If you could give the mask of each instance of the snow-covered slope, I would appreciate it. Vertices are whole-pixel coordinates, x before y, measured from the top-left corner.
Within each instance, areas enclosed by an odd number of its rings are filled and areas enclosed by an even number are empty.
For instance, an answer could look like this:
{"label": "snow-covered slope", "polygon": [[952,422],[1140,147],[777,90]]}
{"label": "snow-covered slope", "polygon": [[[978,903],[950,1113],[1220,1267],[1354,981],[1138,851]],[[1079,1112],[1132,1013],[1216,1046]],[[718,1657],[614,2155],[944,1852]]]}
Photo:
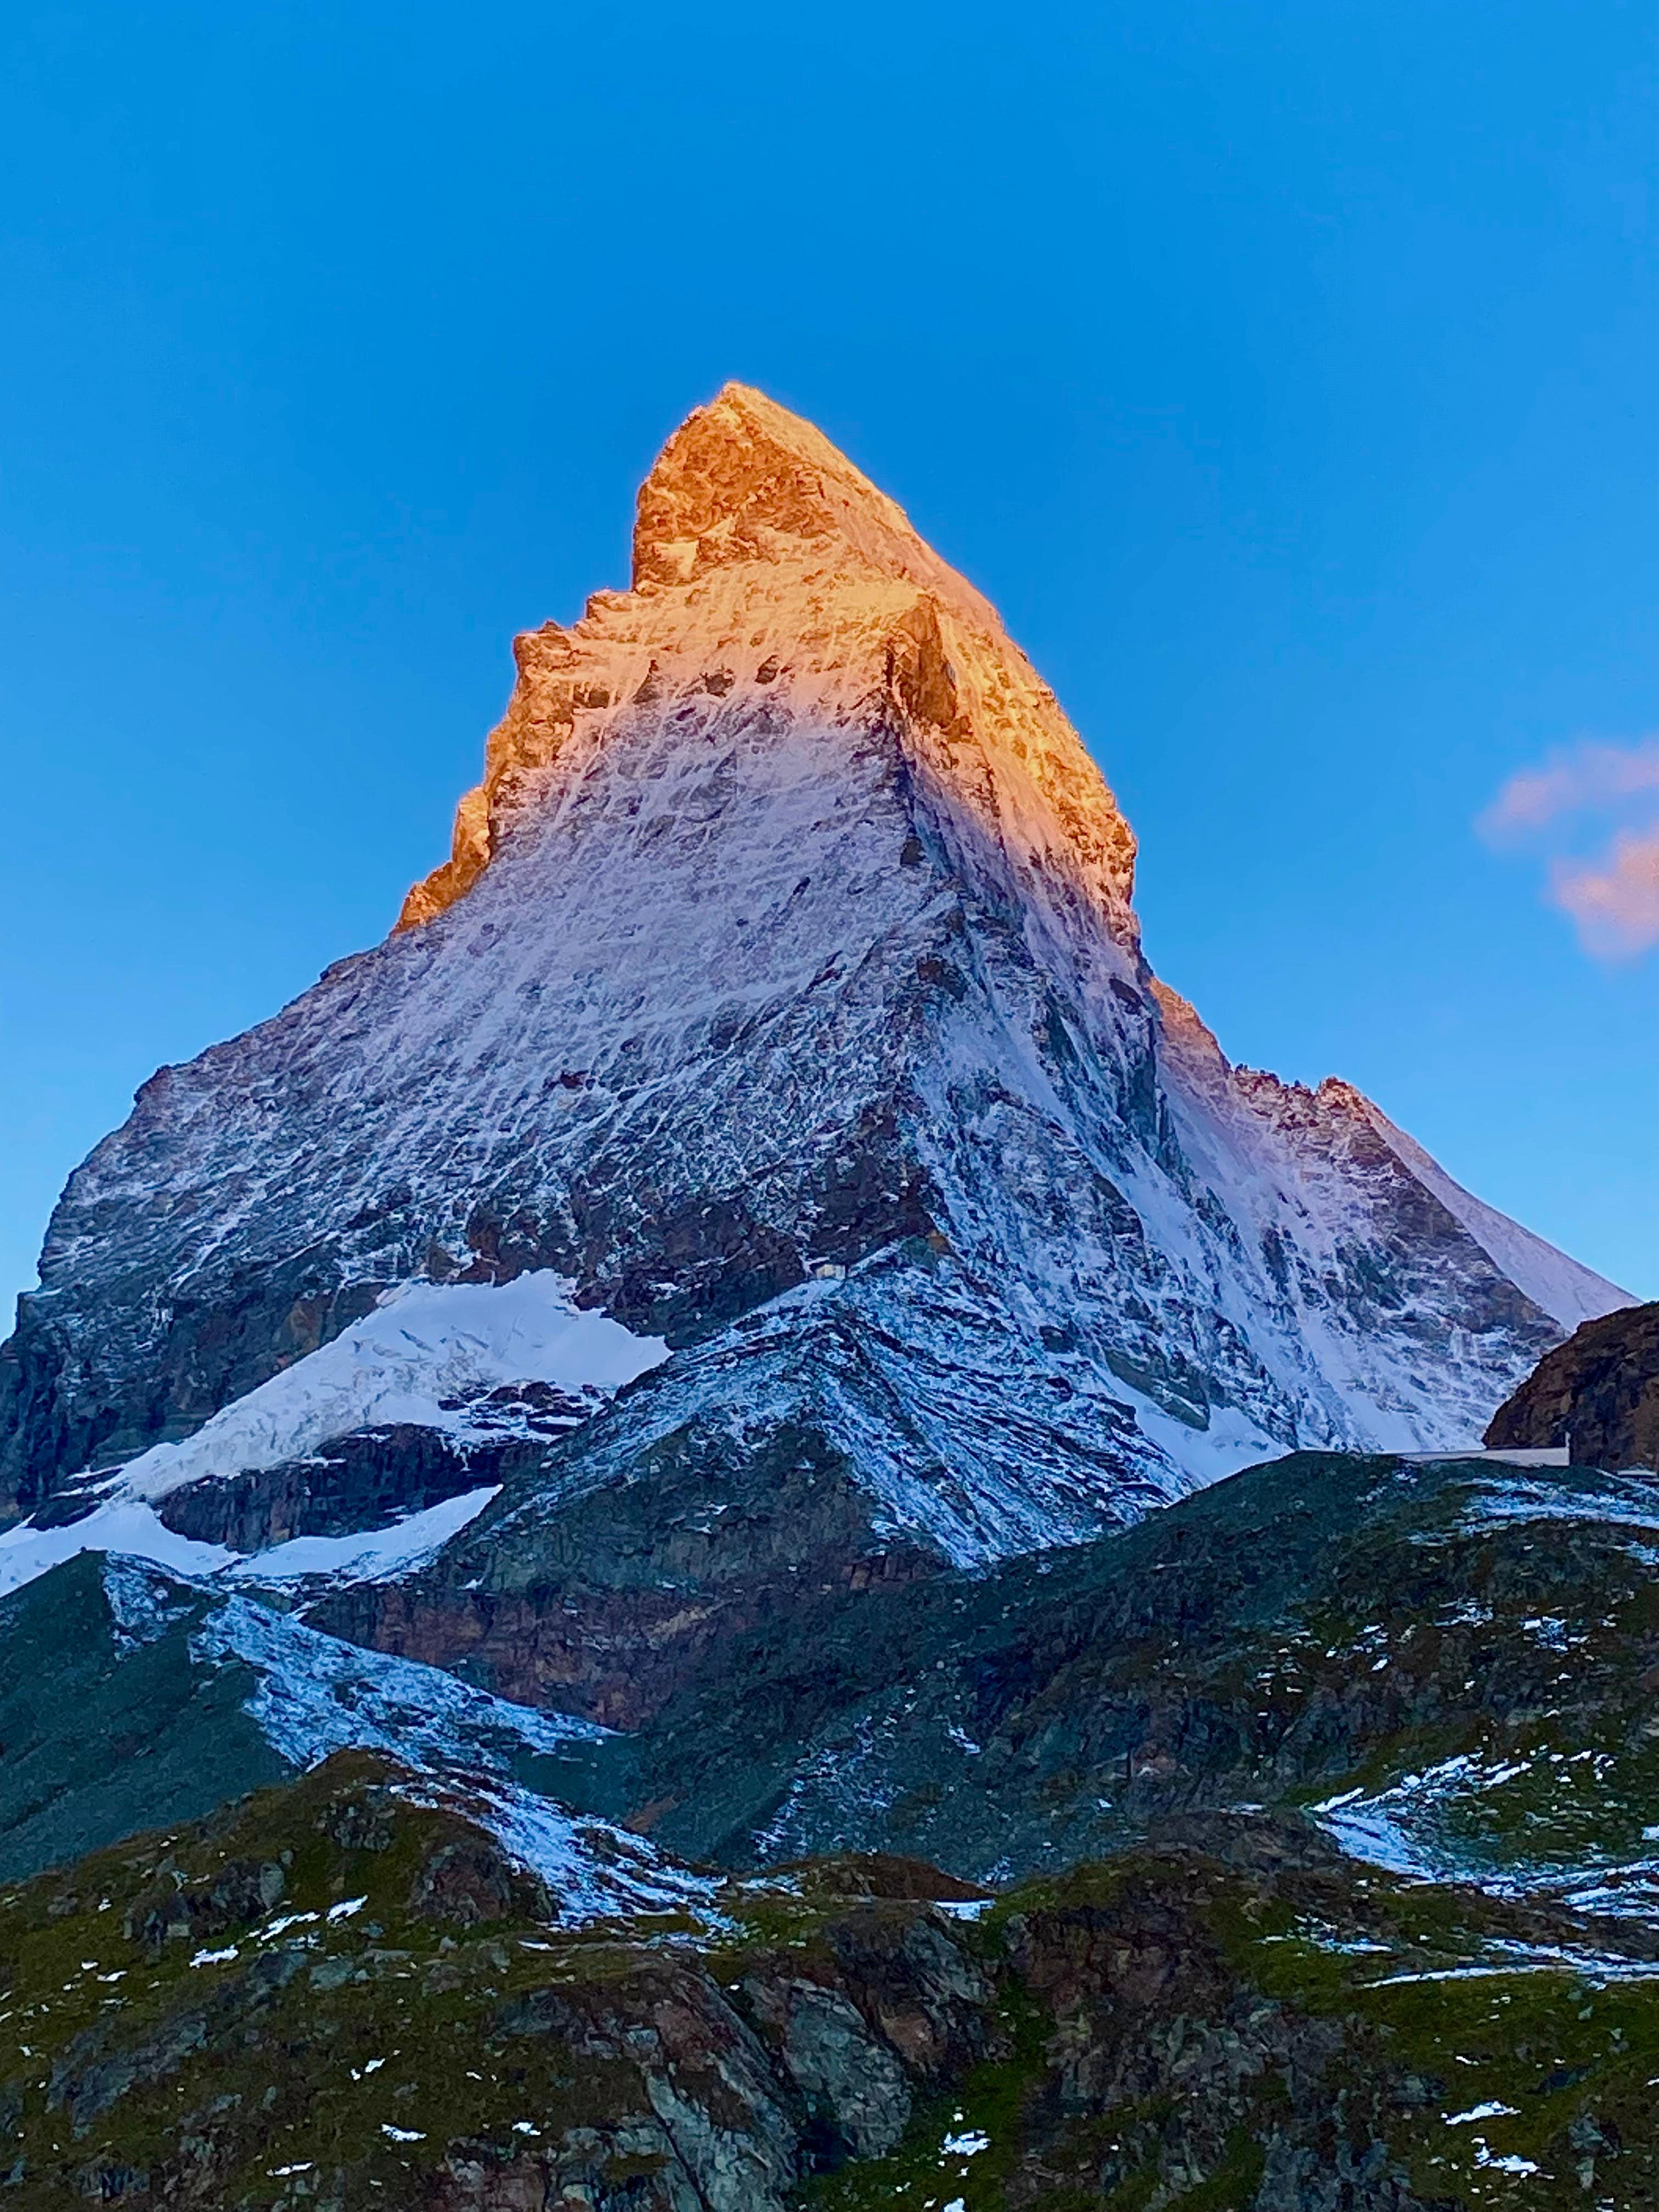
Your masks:
{"label": "snow-covered slope", "polygon": [[343,1437],[380,1427],[395,1439],[413,1429],[468,1445],[517,1422],[518,1407],[501,1406],[502,1385],[553,1385],[568,1412],[552,1426],[558,1434],[592,1415],[618,1389],[667,1357],[661,1340],[640,1339],[606,1317],[573,1308],[567,1283],[543,1270],[499,1285],[411,1284],[386,1291],[374,1312],[213,1416],[185,1441],[156,1444],[118,1470],[85,1474],[59,1493],[45,1526],[21,1522],[0,1533],[0,1595],[82,1551],[128,1555],[200,1578],[225,1575],[275,1583],[314,1577],[351,1580],[407,1573],[478,1515],[500,1486],[459,1490],[421,1510],[367,1516],[343,1532],[299,1536],[248,1552],[195,1537],[163,1520],[155,1509],[184,1492],[295,1462],[303,1466]]}
{"label": "snow-covered slope", "polygon": [[[489,1284],[554,1270],[587,1312],[679,1350],[638,1389],[642,1410],[720,1376],[733,1423],[786,1383],[866,1470],[878,1508],[961,1559],[1074,1535],[1294,1442],[1426,1449],[1468,1440],[1577,1310],[1606,1310],[1624,1296],[1466,1197],[1345,1085],[1310,1092],[1229,1066],[1194,1015],[1149,975],[1131,906],[1134,842],[1096,766],[991,609],[811,427],[735,386],[671,440],[641,495],[632,591],[595,594],[580,622],[518,640],[519,680],[445,866],[410,894],[399,929],[257,1029],[146,1085],[131,1118],[70,1179],[0,1370],[4,1489],[24,1511],[72,1474],[199,1433],[209,1455],[258,1450],[258,1413],[209,1419],[285,1369],[297,1376],[406,1283]],[[801,1286],[836,1268],[834,1331]]]}
{"label": "snow-covered slope", "polygon": [[1568,1334],[1583,1322],[1632,1302],[1598,1276],[1457,1184],[1416,1141],[1390,1121],[1375,1105],[1352,1094],[1360,1109],[1415,1179],[1439,1200],[1517,1287]]}
{"label": "snow-covered slope", "polygon": [[499,1285],[410,1284],[385,1291],[374,1311],[312,1353],[232,1402],[184,1441],[156,1444],[123,1469],[121,1492],[152,1502],[191,1482],[228,1473],[270,1468],[355,1430],[383,1424],[414,1424],[465,1434],[477,1419],[477,1402],[496,1386],[538,1379],[574,1393],[592,1392],[594,1405],[667,1357],[661,1339],[641,1339],[601,1315],[579,1311],[569,1304],[569,1285],[543,1270]]}

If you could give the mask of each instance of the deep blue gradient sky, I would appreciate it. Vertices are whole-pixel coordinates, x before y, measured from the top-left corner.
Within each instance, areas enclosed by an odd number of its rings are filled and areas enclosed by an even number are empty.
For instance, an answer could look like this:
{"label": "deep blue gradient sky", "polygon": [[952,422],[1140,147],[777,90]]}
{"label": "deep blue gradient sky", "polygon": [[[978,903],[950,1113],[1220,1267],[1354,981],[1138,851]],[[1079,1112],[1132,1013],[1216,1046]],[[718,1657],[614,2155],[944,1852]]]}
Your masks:
{"label": "deep blue gradient sky", "polygon": [[1308,1080],[1354,1079],[1472,1187],[1637,1291],[1659,1295],[1659,955],[1596,962],[1544,897],[1538,860],[1489,848],[1471,825],[1509,776],[1587,737],[1629,744],[1659,730],[1659,434],[1652,10],[1609,0],[1146,0],[997,8],[964,0],[707,8],[322,3],[17,5],[0,31],[0,1294],[27,1281],[52,1196],[149,1073],[260,1018],[388,926],[405,884],[445,854],[450,814],[508,689],[510,635],[624,580],[633,489],[676,421],[732,375],[813,416],[998,604],[1099,757],[1140,836],[1146,948],[1236,1057]]}

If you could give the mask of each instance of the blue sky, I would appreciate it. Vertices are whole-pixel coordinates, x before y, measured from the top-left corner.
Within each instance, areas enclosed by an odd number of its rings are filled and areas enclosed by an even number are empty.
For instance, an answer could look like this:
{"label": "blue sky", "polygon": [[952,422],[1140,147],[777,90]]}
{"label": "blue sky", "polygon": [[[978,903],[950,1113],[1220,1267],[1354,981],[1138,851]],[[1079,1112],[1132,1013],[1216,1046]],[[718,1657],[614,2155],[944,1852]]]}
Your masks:
{"label": "blue sky", "polygon": [[[1638,927],[1586,945],[1549,878],[1654,826],[1644,744],[1659,732],[1659,408],[1651,11],[1604,0],[1130,0],[1124,5],[551,6],[27,4],[0,28],[0,1293],[26,1282],[55,1190],[152,1069],[258,1019],[388,925],[405,884],[434,862],[508,685],[510,635],[624,579],[633,488],[677,420],[732,375],[814,416],[1000,605],[1103,764],[1139,835],[1147,951],[1237,1058],[1312,1082],[1334,1071],[1358,1083],[1478,1191],[1638,1291],[1659,1295],[1659,957]],[[1553,775],[1577,808],[1541,824],[1528,774]]]}

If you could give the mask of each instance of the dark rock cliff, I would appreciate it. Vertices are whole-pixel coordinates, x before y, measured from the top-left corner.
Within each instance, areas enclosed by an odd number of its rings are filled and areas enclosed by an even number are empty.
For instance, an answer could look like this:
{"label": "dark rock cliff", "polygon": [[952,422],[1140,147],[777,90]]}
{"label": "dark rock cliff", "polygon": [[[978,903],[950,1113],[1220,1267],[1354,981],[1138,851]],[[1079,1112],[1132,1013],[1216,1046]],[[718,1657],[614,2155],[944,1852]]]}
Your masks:
{"label": "dark rock cliff", "polygon": [[1532,1376],[1500,1407],[1486,1431],[1486,1443],[1497,1449],[1569,1448],[1574,1462],[1611,1469],[1659,1467],[1659,1302],[1620,1310],[1583,1323],[1567,1342],[1546,1356]]}

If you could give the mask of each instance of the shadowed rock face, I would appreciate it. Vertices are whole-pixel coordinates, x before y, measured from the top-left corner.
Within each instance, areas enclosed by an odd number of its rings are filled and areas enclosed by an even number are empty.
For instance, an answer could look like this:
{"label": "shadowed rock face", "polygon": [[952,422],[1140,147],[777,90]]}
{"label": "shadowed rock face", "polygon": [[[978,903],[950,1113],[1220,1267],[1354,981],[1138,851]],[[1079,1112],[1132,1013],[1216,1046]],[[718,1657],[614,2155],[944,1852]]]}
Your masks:
{"label": "shadowed rock face", "polygon": [[409,1424],[343,1435],[303,1459],[187,1485],[165,1497],[157,1513],[165,1526],[186,1537],[250,1553],[303,1536],[336,1536],[384,1527],[403,1514],[422,1510],[451,1498],[496,1482],[539,1460],[544,1446],[525,1439],[465,1446],[439,1431]]}
{"label": "shadowed rock face", "polygon": [[[518,679],[444,867],[410,895],[399,928],[253,1030],[150,1079],[131,1117],[70,1179],[0,1370],[0,1516],[26,1511],[69,1476],[174,1437],[339,1333],[391,1285],[420,1278],[487,1283],[548,1267],[571,1279],[577,1302],[678,1346],[702,1346],[834,1267],[911,1251],[1023,1348],[1064,1337],[1086,1382],[1114,1382],[1133,1417],[1071,1534],[1111,1522],[1121,1506],[1297,1443],[1401,1449],[1467,1441],[1562,1329],[1621,1295],[1462,1194],[1358,1094],[1334,1081],[1311,1091],[1229,1066],[1194,1014],[1149,975],[1132,906],[1134,840],[1092,759],[992,609],[820,434],[755,393],[732,386],[672,439],[641,495],[632,589],[595,594],[580,622],[518,640]],[[1012,1492],[971,1535],[982,1550],[1030,1540],[1034,1517]],[[1017,1424],[1032,1407],[994,1372],[985,1401]],[[851,1302],[873,1357],[892,1318]]]}
{"label": "shadowed rock face", "polygon": [[[1423,1869],[1552,1889],[1622,1891],[1639,1912],[1656,1887],[1648,1828],[1659,1820],[1659,1755],[1650,1724],[1659,1633],[1650,1550],[1659,1520],[1659,1480],[1550,1468],[1543,1477],[1480,1461],[1420,1463],[1298,1454],[1220,1482],[1115,1534],[972,1575],[945,1572],[856,1589],[802,1574],[793,1601],[750,1613],[727,1597],[724,1643],[665,1636],[641,1674],[653,1692],[633,1734],[578,1749],[586,1776],[562,1784],[680,1855],[747,1867],[838,1847],[896,1849],[985,1880],[1060,1867],[1130,1846],[1162,1818],[1243,1803],[1282,1807],[1354,1794],[1354,1820]],[[443,1577],[482,1568],[483,1525],[392,1601],[441,1609]],[[542,1693],[590,1714],[580,1684]]]}
{"label": "shadowed rock face", "polygon": [[763,1435],[736,1439],[718,1419],[669,1432],[636,1465],[626,1485],[586,1491],[556,1513],[542,1513],[511,1495],[468,1546],[451,1546],[430,1571],[404,1582],[356,1585],[327,1598],[307,1616],[318,1626],[399,1656],[457,1670],[516,1702],[556,1708],[617,1729],[636,1729],[692,1686],[718,1702],[736,1652],[757,1633],[811,1635],[811,1622],[836,1601],[879,1587],[902,1587],[941,1571],[939,1553],[879,1522],[855,1468],[821,1430],[786,1419]]}
{"label": "shadowed rock face", "polygon": [[1546,1356],[1533,1374],[1499,1409],[1486,1432],[1486,1443],[1493,1449],[1546,1449],[1569,1446],[1574,1462],[1614,1470],[1630,1468],[1659,1468],[1659,1302],[1620,1310],[1583,1324],[1568,1341]]}

